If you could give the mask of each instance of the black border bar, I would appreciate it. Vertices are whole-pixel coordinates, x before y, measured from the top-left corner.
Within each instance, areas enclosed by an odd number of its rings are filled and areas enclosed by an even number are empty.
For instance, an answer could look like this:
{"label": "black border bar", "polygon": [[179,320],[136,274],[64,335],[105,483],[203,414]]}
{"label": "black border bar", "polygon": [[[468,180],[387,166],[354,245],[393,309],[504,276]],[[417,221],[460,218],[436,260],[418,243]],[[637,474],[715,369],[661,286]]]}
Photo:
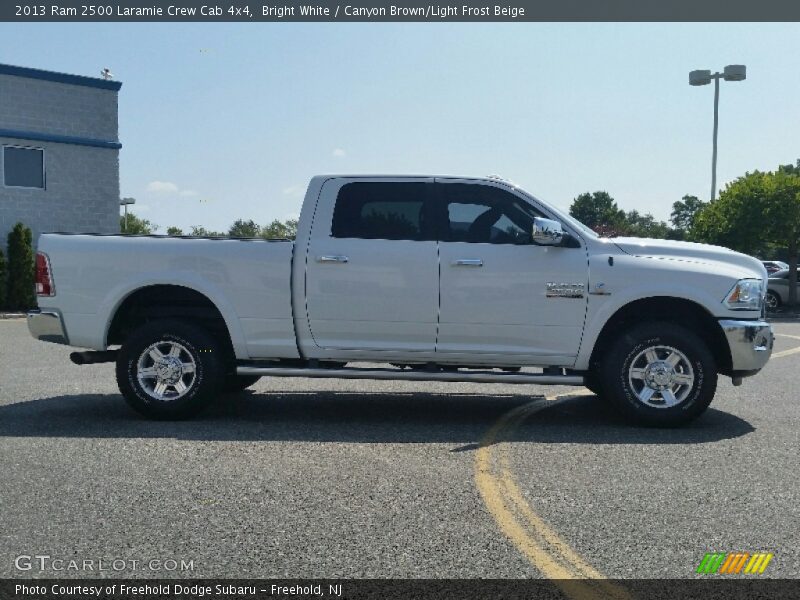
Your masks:
{"label": "black border bar", "polygon": [[632,600],[651,600],[692,598],[714,600],[788,599],[799,597],[798,580],[768,579],[757,576],[743,576],[727,579],[715,575],[689,579],[563,580],[528,579],[498,580],[366,579],[302,580],[164,579],[160,580],[140,579],[0,579],[0,600],[86,600],[90,599],[183,600],[198,598],[205,600],[405,600],[428,598],[438,600],[551,600],[594,598],[626,598]]}
{"label": "black border bar", "polygon": [[335,22],[644,22],[745,22],[800,21],[800,0],[503,0],[489,1],[463,0],[443,1],[426,4],[424,0],[399,0],[392,2],[377,0],[343,0],[342,4],[323,0],[305,2],[272,0],[1,0],[0,5],[0,21],[11,22]]}

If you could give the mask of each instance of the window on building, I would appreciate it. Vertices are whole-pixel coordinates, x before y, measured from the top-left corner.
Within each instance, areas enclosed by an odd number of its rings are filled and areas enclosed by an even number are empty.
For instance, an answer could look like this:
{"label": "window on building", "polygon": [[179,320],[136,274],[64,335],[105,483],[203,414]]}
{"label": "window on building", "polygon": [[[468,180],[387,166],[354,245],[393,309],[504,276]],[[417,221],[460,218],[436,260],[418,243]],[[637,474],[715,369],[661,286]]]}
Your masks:
{"label": "window on building", "polygon": [[384,239],[395,240],[429,240],[434,238],[426,223],[430,221],[425,217],[427,184],[420,182],[355,182],[346,184],[340,189],[334,210],[332,229],[332,236],[339,238]]}
{"label": "window on building", "polygon": [[4,185],[8,187],[19,187],[44,189],[45,185],[44,160],[44,149],[4,146],[3,151],[3,163]]}

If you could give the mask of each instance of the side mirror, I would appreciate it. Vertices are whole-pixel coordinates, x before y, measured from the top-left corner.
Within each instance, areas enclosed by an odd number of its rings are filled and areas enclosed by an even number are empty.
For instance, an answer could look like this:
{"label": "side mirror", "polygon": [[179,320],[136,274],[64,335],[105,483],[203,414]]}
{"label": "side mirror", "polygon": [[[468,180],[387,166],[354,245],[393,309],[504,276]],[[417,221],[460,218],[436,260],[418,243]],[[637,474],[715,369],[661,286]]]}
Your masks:
{"label": "side mirror", "polygon": [[537,217],[535,216],[532,229],[532,241],[538,245],[551,246],[560,245],[564,236],[564,233],[560,222],[554,220]]}

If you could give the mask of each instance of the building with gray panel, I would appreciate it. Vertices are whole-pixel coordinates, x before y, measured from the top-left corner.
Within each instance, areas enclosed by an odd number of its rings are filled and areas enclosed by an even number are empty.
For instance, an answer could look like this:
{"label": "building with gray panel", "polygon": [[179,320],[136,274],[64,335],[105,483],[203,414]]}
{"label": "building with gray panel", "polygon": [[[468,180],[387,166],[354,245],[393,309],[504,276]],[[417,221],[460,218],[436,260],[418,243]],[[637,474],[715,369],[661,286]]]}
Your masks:
{"label": "building with gray panel", "polygon": [[118,95],[120,82],[0,64],[0,248],[5,248],[6,235],[19,220],[31,228],[35,240],[40,233],[49,231],[115,233],[119,231],[119,176]]}

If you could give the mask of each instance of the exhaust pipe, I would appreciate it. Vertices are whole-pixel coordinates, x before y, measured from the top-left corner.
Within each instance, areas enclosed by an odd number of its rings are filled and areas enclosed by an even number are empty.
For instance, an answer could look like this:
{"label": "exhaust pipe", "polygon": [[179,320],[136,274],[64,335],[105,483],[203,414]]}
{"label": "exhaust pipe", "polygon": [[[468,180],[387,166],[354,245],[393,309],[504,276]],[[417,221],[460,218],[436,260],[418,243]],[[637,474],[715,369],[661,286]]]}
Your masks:
{"label": "exhaust pipe", "polygon": [[92,351],[74,352],[70,354],[70,358],[73,363],[77,365],[93,364],[102,363],[113,362],[117,359],[118,350],[109,350],[105,351]]}

